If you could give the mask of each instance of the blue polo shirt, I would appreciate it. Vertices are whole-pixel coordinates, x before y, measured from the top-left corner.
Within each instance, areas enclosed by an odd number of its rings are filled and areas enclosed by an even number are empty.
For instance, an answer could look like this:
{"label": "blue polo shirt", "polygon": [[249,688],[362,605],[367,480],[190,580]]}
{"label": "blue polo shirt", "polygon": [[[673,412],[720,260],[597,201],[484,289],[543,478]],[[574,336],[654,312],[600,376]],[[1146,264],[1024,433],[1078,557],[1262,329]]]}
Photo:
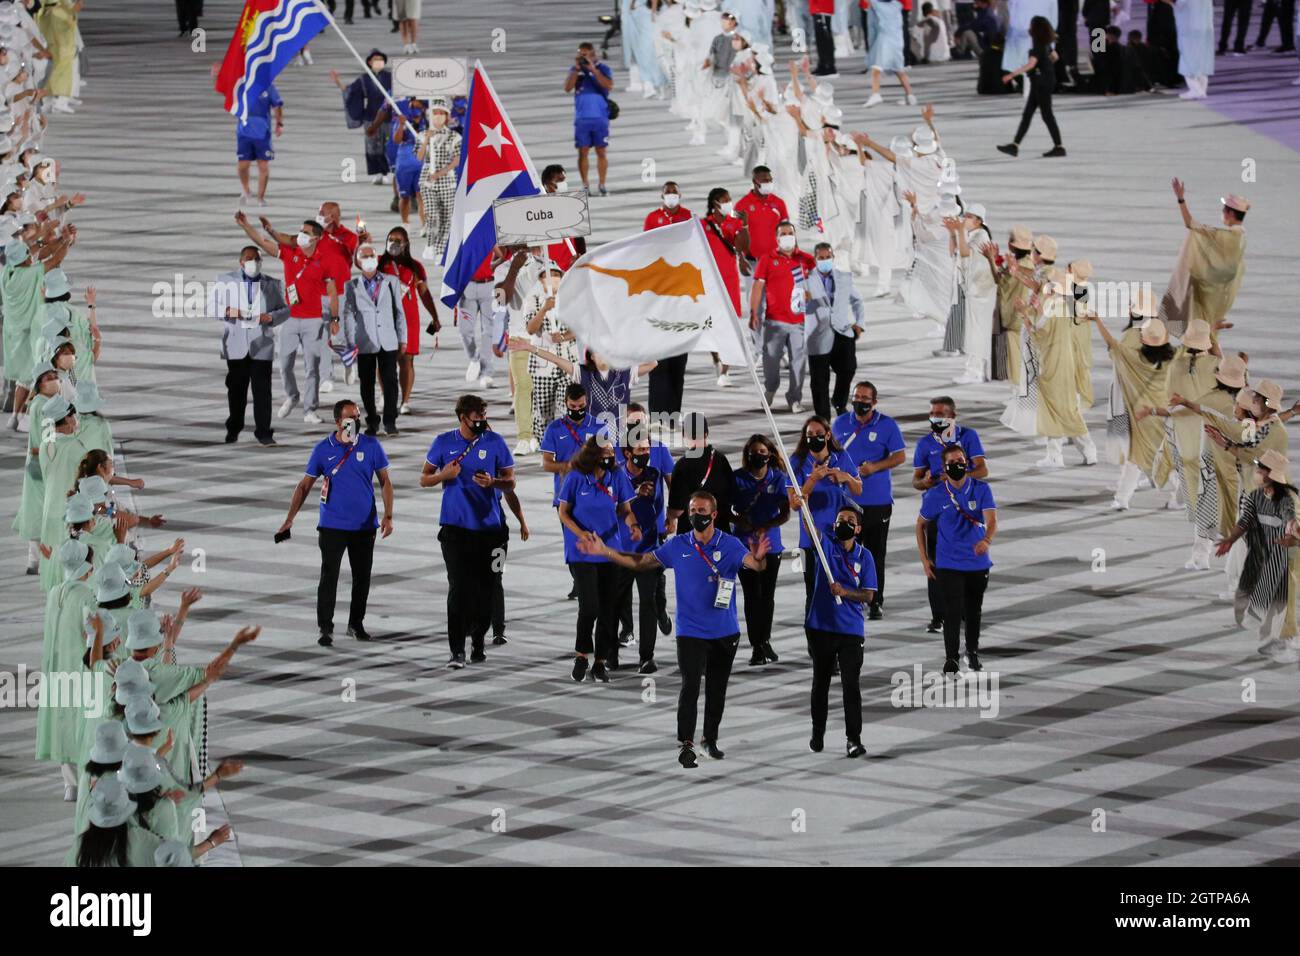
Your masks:
{"label": "blue polo shirt", "polygon": [[[575,65],[569,71],[578,74],[575,90],[574,103],[574,120],[586,120],[607,121],[609,117],[608,92],[595,79],[591,73],[582,71]],[[606,63],[597,61],[594,65],[594,69],[607,79],[613,80],[612,70]]]}
{"label": "blue polo shirt", "polygon": [[963,571],[987,570],[993,566],[989,554],[979,555],[974,552],[974,545],[984,537],[983,511],[995,509],[996,505],[989,484],[977,479],[967,478],[959,489],[946,480],[927,490],[922,499],[920,518],[937,523],[936,556],[935,567]]}
{"label": "blue polo shirt", "polygon": [[[617,473],[625,477],[633,494],[630,507],[642,532],[640,541],[634,541],[626,523],[620,522],[621,550],[634,553],[652,552],[657,546],[665,530],[665,488],[664,475],[651,463],[640,474],[633,478],[624,465]],[[648,483],[654,489],[650,495],[642,495],[639,490]],[[651,450],[651,459],[655,458]]]}
{"label": "blue polo shirt", "polygon": [[465,440],[458,428],[438,435],[434,440],[425,459],[432,467],[441,468],[456,460],[460,461],[461,471],[455,479],[443,484],[439,520],[441,525],[458,527],[473,531],[500,530],[504,524],[498,491],[493,487],[482,488],[472,479],[477,472],[486,472],[493,477],[498,477],[502,470],[514,467],[513,457],[504,439],[497,433],[490,430],[472,440]]}
{"label": "blue polo shirt", "polygon": [[[915,448],[913,463],[914,468],[928,467],[931,476],[942,473],[942,452],[945,444],[932,430],[918,441]],[[973,462],[974,457],[983,457],[985,453],[976,431],[958,424],[955,428],[955,442],[965,450],[968,462]]]}
{"label": "blue polo shirt", "polygon": [[[733,486],[732,509],[737,514],[747,517],[751,527],[772,525],[767,530],[772,554],[782,553],[783,549],[780,526],[771,524],[778,519],[782,506],[788,505],[789,479],[783,470],[770,463],[766,474],[760,479],[755,477],[746,469],[733,471]],[[747,543],[753,535],[746,535]]]}
{"label": "blue polo shirt", "polygon": [[[828,476],[817,482],[804,505],[810,508],[815,526],[820,530],[832,526],[838,510],[849,497],[847,488],[835,482]],[[801,487],[817,464],[812,455],[801,458],[795,458],[790,462]],[[825,464],[856,475],[856,468],[850,457],[842,451],[831,451]],[[803,516],[797,516],[800,528],[800,548],[813,547]]]}
{"label": "blue polo shirt", "polygon": [[252,140],[260,141],[270,139],[272,131],[270,117],[272,108],[283,106],[283,101],[275,85],[271,84],[250,102],[247,120],[237,124],[237,135]]}
{"label": "blue polo shirt", "polygon": [[[540,451],[552,453],[557,462],[567,462],[573,457],[590,436],[599,433],[603,425],[589,413],[581,423],[576,423],[565,416],[551,422],[546,429],[540,444]],[[563,476],[557,473],[553,477],[553,506],[558,506]]]}
{"label": "blue polo shirt", "polygon": [[[607,546],[620,550],[622,533],[619,526],[626,527],[617,514],[618,505],[633,498],[634,492],[624,473],[617,469],[598,480],[595,475],[573,470],[567,475],[559,493],[559,502],[568,502],[571,517],[584,529],[596,533]],[[563,527],[564,552],[566,563],[586,562],[601,563],[609,561],[603,556],[585,554],[578,549],[576,538],[567,527]]]}
{"label": "blue polo shirt", "polygon": [[[649,466],[659,471],[663,475],[668,477],[672,474],[675,462],[668,447],[660,442],[655,441],[650,443],[650,457]],[[615,446],[615,456],[619,466],[623,466],[625,460],[623,448]]]}
{"label": "blue polo shirt", "polygon": [[[858,420],[854,413],[846,412],[835,419],[831,428],[832,433],[854,464],[854,474],[863,462],[877,462],[905,449],[905,444],[896,421],[874,409],[865,423]],[[893,503],[891,470],[883,470],[861,478],[863,485],[862,492],[853,498],[859,505],[870,506],[888,505]]]}
{"label": "blue polo shirt", "polygon": [[[330,489],[327,501],[320,504],[318,528],[351,531],[376,528],[378,524],[374,488],[374,477],[377,472],[388,467],[389,462],[383,448],[375,437],[361,434],[349,455],[349,446],[339,441],[334,433],[315,445],[306,467],[305,474],[316,479],[328,475],[330,479]],[[335,474],[330,474],[336,466],[340,470]]]}
{"label": "blue polo shirt", "polygon": [[[837,605],[821,562],[816,561],[814,587],[806,619],[807,627],[834,633],[865,637],[864,604],[844,599]],[[848,551],[830,534],[821,534],[821,545],[832,571],[833,580],[850,589],[875,589],[877,585],[876,573],[871,553],[856,541]]]}
{"label": "blue polo shirt", "polygon": [[[665,567],[674,571],[676,601],[675,616],[676,636],[709,639],[731,637],[739,634],[735,594],[727,608],[714,607],[719,575],[734,581],[749,549],[737,538],[715,529],[713,535],[707,544],[700,544],[692,532],[675,535],[654,551],[655,558]],[[696,543],[713,567],[696,550]]]}

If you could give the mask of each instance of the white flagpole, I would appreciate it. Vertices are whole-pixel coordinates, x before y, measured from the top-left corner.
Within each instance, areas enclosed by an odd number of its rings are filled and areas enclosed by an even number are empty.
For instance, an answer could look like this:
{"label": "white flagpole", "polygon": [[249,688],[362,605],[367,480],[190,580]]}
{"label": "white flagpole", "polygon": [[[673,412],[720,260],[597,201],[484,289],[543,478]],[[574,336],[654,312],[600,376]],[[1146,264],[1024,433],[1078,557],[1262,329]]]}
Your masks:
{"label": "white flagpole", "polygon": [[392,108],[397,116],[401,116],[405,125],[413,138],[418,138],[418,133],[400,108],[395,100],[380,82],[378,78],[370,69],[367,61],[363,58],[352,44],[324,5],[321,0],[314,0],[319,12],[324,15],[329,23],[334,29],[347,48],[361,65],[366,74],[370,77],[379,91]]}
{"label": "white flagpole", "polygon": [[[796,476],[776,422],[766,398],[764,389],[759,379],[757,366],[750,347],[747,330],[742,326],[739,316],[734,309],[728,307],[728,312],[745,353],[755,391],[766,417],[770,429],[777,446],[794,493],[801,506],[798,510],[807,528],[813,547],[829,581],[834,579],[828,560],[821,546],[819,533],[814,524],[810,509],[802,494],[802,488]],[[702,225],[697,217],[695,221],[705,248],[710,251],[708,259],[730,307],[730,299],[714,258]],[[843,601],[837,596],[834,601],[839,605]]]}

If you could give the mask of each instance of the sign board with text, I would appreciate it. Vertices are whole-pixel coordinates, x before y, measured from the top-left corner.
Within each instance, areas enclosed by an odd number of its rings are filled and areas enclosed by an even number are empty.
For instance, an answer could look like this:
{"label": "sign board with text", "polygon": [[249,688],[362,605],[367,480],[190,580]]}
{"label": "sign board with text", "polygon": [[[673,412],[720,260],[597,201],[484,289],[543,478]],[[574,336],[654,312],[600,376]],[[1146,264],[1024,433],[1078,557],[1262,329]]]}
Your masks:
{"label": "sign board with text", "polygon": [[397,59],[392,69],[394,97],[415,96],[423,97],[442,96],[451,97],[468,94],[468,76],[465,60],[453,58],[416,57]]}
{"label": "sign board with text", "polygon": [[525,245],[554,242],[560,239],[591,235],[588,196],[585,191],[569,193],[553,193],[499,200],[493,204],[498,245]]}

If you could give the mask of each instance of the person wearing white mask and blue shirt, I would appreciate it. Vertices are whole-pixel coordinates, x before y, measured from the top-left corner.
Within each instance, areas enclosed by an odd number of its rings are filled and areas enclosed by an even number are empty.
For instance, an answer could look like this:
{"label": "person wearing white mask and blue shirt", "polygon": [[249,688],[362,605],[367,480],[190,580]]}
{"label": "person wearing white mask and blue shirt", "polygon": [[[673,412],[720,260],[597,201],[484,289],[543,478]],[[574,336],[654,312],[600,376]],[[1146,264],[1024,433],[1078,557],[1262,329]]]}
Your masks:
{"label": "person wearing white mask and blue shirt", "polygon": [[225,443],[234,443],[243,429],[250,385],[253,399],[254,435],[261,446],[275,445],[271,420],[271,380],[275,349],[275,329],[284,324],[290,313],[281,282],[263,273],[261,255],[257,246],[249,245],[240,251],[239,269],[219,275],[209,291],[208,314],[222,322],[221,356],[227,363],[228,418],[225,423]]}
{"label": "person wearing white mask and blue shirt", "polygon": [[[807,284],[809,292],[807,342],[810,387],[815,414],[831,420],[833,406],[836,414],[843,414],[847,403],[852,379],[857,369],[856,342],[864,327],[864,303],[854,288],[851,273],[834,268],[834,252],[828,242],[820,242],[814,248],[815,270],[808,275]],[[830,375],[833,370],[836,377],[833,395],[830,389]]]}
{"label": "person wearing white mask and blue shirt", "polygon": [[383,400],[382,423],[386,437],[398,435],[396,424],[399,408],[398,354],[406,347],[407,323],[401,302],[402,288],[396,276],[378,271],[379,258],[372,244],[364,243],[357,249],[357,262],[361,271],[346,283],[343,308],[343,334],[347,349],[356,348],[361,397],[365,408],[367,435],[375,435],[382,418],[375,404],[375,378],[378,371]]}

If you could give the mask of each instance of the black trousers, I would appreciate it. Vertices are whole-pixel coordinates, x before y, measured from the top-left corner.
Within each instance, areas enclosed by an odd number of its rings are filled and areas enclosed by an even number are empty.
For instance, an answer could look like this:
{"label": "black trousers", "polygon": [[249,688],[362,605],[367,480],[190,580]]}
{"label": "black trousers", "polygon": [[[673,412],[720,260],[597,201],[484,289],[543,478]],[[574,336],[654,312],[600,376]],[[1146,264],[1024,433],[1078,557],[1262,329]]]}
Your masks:
{"label": "black trousers", "polygon": [[[927,594],[933,620],[942,622],[945,617],[942,595],[938,581],[927,577]],[[935,522],[928,522],[926,526],[926,542],[927,554],[932,564],[936,561],[937,537],[937,528]]]}
{"label": "black trousers", "polygon": [[861,529],[857,541],[871,553],[876,573],[877,586],[872,606],[883,607],[883,594],[885,587],[885,566],[887,551],[887,542],[892,512],[892,504],[884,505],[862,505]]}
{"label": "black trousers", "polygon": [[780,554],[768,554],[764,570],[756,571],[742,566],[738,575],[744,598],[744,612],[747,636],[751,647],[758,648],[771,641],[774,613],[775,593],[778,582],[780,566]]}
{"label": "black trousers", "polygon": [[944,641],[946,658],[955,660],[959,654],[962,623],[964,618],[967,652],[978,652],[983,598],[989,579],[989,570],[973,571],[963,571],[941,568],[937,570],[938,584],[944,603]]}
{"label": "black trousers", "polygon": [[260,441],[270,441],[273,437],[273,429],[271,425],[271,383],[273,362],[269,360],[255,360],[249,357],[237,360],[227,360],[226,386],[228,395],[228,417],[225,424],[227,436],[236,436],[244,429],[246,408],[250,386],[252,392],[254,416],[254,435]]}
{"label": "black trousers", "polygon": [[902,12],[903,21],[902,23],[904,62],[905,66],[911,66],[916,65],[917,61],[912,48],[910,27],[911,25],[912,11],[905,8]]}
{"label": "black trousers", "polygon": [[198,19],[202,12],[202,0],[176,0],[175,4],[176,8],[179,29],[184,32],[192,31],[198,27]]}
{"label": "black trousers", "polygon": [[[815,579],[816,567],[819,561],[815,547],[808,546],[800,549],[803,555],[803,572],[805,588],[805,602],[804,613],[806,617],[810,604],[815,585]],[[802,517],[797,520],[802,521]]]}
{"label": "black trousers", "polygon": [[818,61],[816,73],[836,73],[834,42],[832,26],[832,16],[827,14],[813,14],[815,42]]}
{"label": "black trousers", "polygon": [[1080,10],[1080,0],[1057,0],[1058,16],[1056,49],[1059,57],[1055,65],[1055,71],[1058,82],[1071,82],[1077,78],[1078,64],[1078,22]]}
{"label": "black trousers", "polygon": [[683,395],[688,353],[660,360],[649,376],[648,410],[652,417],[662,413],[680,413]]}
{"label": "black trousers", "polygon": [[1226,50],[1234,17],[1236,18],[1237,26],[1233,48],[1235,52],[1245,52],[1245,38],[1248,31],[1252,5],[1252,0],[1225,0],[1223,8],[1222,19],[1219,42],[1219,52]]}
{"label": "black trousers", "polygon": [[[857,365],[855,341],[852,337],[833,333],[832,349],[823,355],[808,355],[810,389],[815,413],[830,421],[833,407],[835,414],[842,414],[846,407]],[[833,393],[830,387],[830,374],[835,372],[835,381]]]}
{"label": "black trousers", "polygon": [[1024,139],[1035,111],[1040,111],[1045,125],[1052,139],[1054,145],[1061,146],[1061,138],[1052,107],[1052,98],[1054,79],[1031,77],[1029,94],[1014,141],[1017,145]]}
{"label": "black trousers", "polygon": [[1280,51],[1289,51],[1294,49],[1294,28],[1295,0],[1266,0],[1261,16],[1260,26],[1256,46],[1265,46],[1268,34],[1275,19],[1278,23],[1281,39]]}
{"label": "black trousers", "polygon": [[[375,353],[359,354],[357,360],[360,391],[366,415],[367,432],[373,435],[381,421],[386,432],[396,430],[399,405],[398,361],[396,351],[380,351]],[[375,393],[376,370],[380,381],[383,405],[382,416],[376,408]]]}
{"label": "black trousers", "polygon": [[811,710],[813,735],[823,737],[827,721],[829,689],[835,665],[838,661],[840,671],[846,736],[849,740],[858,741],[861,735],[862,723],[859,679],[864,655],[864,638],[860,635],[835,633],[806,627],[808,644],[812,655],[813,675],[811,698]]}
{"label": "black trousers", "polygon": [[618,614],[625,582],[619,566],[607,561],[597,562],[573,562],[569,565],[577,587],[578,599],[575,651],[579,654],[589,655],[593,653],[597,661],[608,661],[616,657]]}
{"label": "black trousers", "polygon": [[679,635],[677,639],[677,656],[682,679],[678,705],[678,742],[694,741],[701,677],[704,681],[705,705],[702,740],[717,742],[725,701],[727,685],[739,640],[739,633],[728,637],[708,639]]}
{"label": "black trousers", "polygon": [[452,654],[464,654],[467,635],[474,650],[481,650],[490,624],[492,599],[493,562],[500,544],[500,532],[477,531],[444,524],[438,535],[448,580],[447,621],[449,647]]}
{"label": "black trousers", "polygon": [[321,568],[317,598],[318,630],[323,634],[332,634],[338,581],[342,558],[346,551],[352,578],[351,598],[347,626],[363,625],[367,606],[376,533],[376,529],[364,529],[352,531],[320,527],[318,531],[318,542],[321,555]]}
{"label": "black trousers", "polygon": [[1147,43],[1154,48],[1157,75],[1152,78],[1162,85],[1169,87],[1177,86],[1182,80],[1177,68],[1178,53],[1176,23],[1173,9],[1169,4],[1158,2],[1147,6]]}
{"label": "black trousers", "polygon": [[639,604],[637,627],[639,660],[643,662],[653,659],[657,635],[657,625],[659,614],[666,610],[666,594],[664,568],[659,568],[635,573],[628,569],[620,568],[622,581],[620,587],[622,597],[620,605],[619,622],[624,631],[633,630],[631,610],[633,583],[635,587]]}

